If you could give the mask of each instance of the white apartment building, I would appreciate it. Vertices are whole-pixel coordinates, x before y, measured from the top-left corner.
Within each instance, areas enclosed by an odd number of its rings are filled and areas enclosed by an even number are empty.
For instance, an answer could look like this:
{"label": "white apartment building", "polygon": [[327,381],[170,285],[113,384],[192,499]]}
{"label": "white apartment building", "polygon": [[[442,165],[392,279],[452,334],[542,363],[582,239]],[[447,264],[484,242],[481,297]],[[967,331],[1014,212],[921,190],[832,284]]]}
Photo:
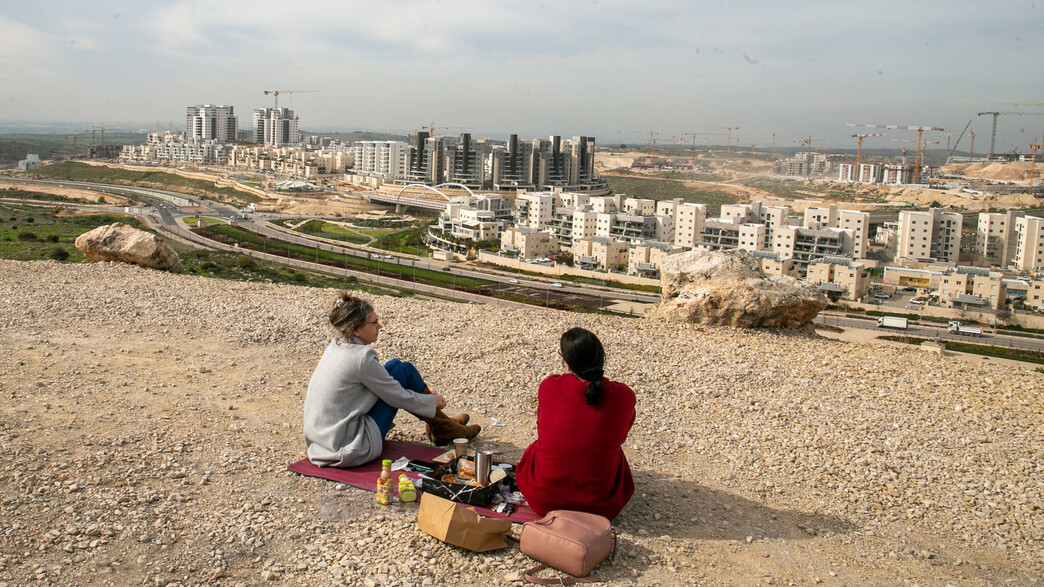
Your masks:
{"label": "white apartment building", "polygon": [[944,212],[933,207],[928,211],[901,211],[899,216],[896,240],[897,244],[896,258],[920,261],[950,261],[954,262],[958,261],[960,239],[963,217],[960,213]]}
{"label": "white apartment building", "polygon": [[793,226],[784,226],[776,229],[773,236],[772,251],[778,254],[782,258],[792,258],[800,271],[804,271],[808,266],[811,260],[823,257],[840,257],[851,258],[854,241],[854,236],[850,230],[834,228],[812,228]]}
{"label": "white apartment building", "polygon": [[298,130],[299,118],[289,108],[262,108],[253,110],[252,126],[253,130],[253,142],[275,147],[294,146],[300,144],[300,136]]}
{"label": "white apartment building", "polygon": [[838,180],[840,182],[845,182],[850,183],[856,181],[856,165],[849,163],[840,163],[838,169],[839,169]]}
{"label": "white apartment building", "polygon": [[853,241],[851,246],[852,256],[856,258],[864,258],[868,251],[868,230],[870,219],[869,213],[852,210],[840,210],[836,204],[831,204],[827,208],[815,207],[806,208],[804,216],[804,226],[808,228],[839,228],[851,231]]}
{"label": "white apartment building", "polygon": [[887,164],[883,167],[881,184],[893,184],[897,185],[908,184],[913,183],[914,166],[909,164]]}
{"label": "white apartment building", "polygon": [[407,143],[400,141],[357,141],[351,145],[351,150],[354,160],[354,172],[381,178],[388,181],[405,177],[408,163],[408,156]]}
{"label": "white apartment building", "polygon": [[515,223],[521,225],[536,229],[548,227],[551,223],[555,206],[555,195],[549,192],[531,192],[515,196]]}
{"label": "white apartment building", "polygon": [[657,202],[656,213],[657,217],[670,217],[672,220],[669,238],[658,238],[657,240],[673,243],[676,247],[691,248],[699,241],[700,235],[704,228],[707,217],[707,204],[684,203],[681,199]]}
{"label": "white apartment building", "polygon": [[1044,218],[1029,215],[1015,218],[1015,228],[1017,243],[1013,261],[1015,269],[1022,271],[1031,271],[1036,272],[1044,270]]}
{"label": "white apartment building", "polygon": [[185,142],[215,141],[220,144],[235,142],[238,132],[238,118],[234,115],[234,106],[212,105],[207,104],[187,107],[185,135]]}
{"label": "white apartment building", "polygon": [[1013,262],[1018,245],[1019,232],[1015,228],[1016,219],[1025,216],[1025,212],[1011,210],[1003,213],[979,213],[978,219],[975,244],[972,253],[973,257],[979,264],[1007,267]]}

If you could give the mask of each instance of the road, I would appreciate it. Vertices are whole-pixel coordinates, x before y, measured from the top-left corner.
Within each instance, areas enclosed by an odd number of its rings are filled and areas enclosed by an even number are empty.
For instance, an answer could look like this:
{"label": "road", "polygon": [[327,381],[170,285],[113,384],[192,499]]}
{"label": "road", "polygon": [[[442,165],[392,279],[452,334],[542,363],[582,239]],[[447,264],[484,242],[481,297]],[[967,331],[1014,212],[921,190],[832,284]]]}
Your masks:
{"label": "road", "polygon": [[[154,230],[185,244],[206,248],[232,251],[297,267],[354,277],[375,283],[474,302],[531,307],[535,304],[522,304],[499,299],[501,293],[511,292],[538,300],[542,296],[545,306],[575,297],[588,307],[606,308],[618,301],[654,303],[659,300],[657,295],[592,285],[575,286],[563,281],[558,287],[553,281],[497,271],[477,271],[457,264],[437,261],[360,246],[356,246],[293,231],[267,221],[285,216],[276,214],[245,213],[232,206],[188,195],[147,188],[78,181],[22,179],[25,184],[43,184],[105,192],[146,202],[152,207],[141,210],[141,216]],[[481,279],[497,283],[497,292],[489,296],[472,294],[456,290],[436,287],[364,272],[348,270],[225,245],[197,235],[187,228],[180,219],[204,214],[182,211],[182,207],[202,207],[210,210],[204,215],[234,223],[264,236],[341,255],[375,259],[396,265],[444,272],[451,275]]]}
{"label": "road", "polygon": [[851,317],[840,314],[823,312],[818,315],[814,323],[845,328],[856,328],[876,331],[882,334],[886,334],[924,338],[933,338],[937,337],[944,341],[949,341],[997,346],[1002,347],[1035,351],[1044,351],[1044,339],[998,334],[987,331],[983,336],[975,336],[959,335],[948,333],[945,325],[936,326],[932,323],[925,323],[909,322],[908,328],[904,330],[899,329],[879,328],[875,319],[871,319]]}

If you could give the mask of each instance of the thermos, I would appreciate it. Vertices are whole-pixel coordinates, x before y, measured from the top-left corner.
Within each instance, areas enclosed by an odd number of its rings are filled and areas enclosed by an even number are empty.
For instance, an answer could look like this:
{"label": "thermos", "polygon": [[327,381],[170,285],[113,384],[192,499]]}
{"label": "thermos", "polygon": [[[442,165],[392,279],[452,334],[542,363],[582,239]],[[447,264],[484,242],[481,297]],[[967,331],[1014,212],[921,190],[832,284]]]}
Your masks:
{"label": "thermos", "polygon": [[492,463],[492,451],[484,450],[476,452],[476,481],[482,486],[489,484],[489,479]]}

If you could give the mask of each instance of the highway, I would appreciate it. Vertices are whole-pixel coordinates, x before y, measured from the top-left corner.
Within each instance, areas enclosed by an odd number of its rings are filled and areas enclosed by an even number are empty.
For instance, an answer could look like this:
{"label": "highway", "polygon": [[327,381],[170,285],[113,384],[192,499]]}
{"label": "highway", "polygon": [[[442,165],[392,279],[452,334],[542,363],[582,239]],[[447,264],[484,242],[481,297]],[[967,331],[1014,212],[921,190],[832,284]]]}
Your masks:
{"label": "highway", "polygon": [[[617,301],[630,301],[648,304],[658,302],[658,295],[593,285],[574,286],[565,281],[554,287],[554,281],[500,271],[480,271],[458,264],[399,254],[300,233],[272,223],[267,220],[286,217],[278,214],[245,213],[232,206],[188,195],[147,188],[78,181],[20,179],[21,183],[52,185],[104,192],[146,202],[152,209],[144,209],[139,213],[151,228],[184,244],[199,247],[231,251],[301,268],[354,277],[370,282],[474,302],[529,307],[535,306],[498,299],[501,291],[510,291],[536,299],[541,296],[548,305],[564,298],[577,297],[588,300],[586,306],[603,308]],[[179,219],[203,215],[229,222],[267,237],[341,255],[373,259],[401,266],[445,272],[449,275],[481,279],[497,283],[497,293],[491,296],[478,295],[456,290],[416,284],[411,281],[292,259],[282,256],[225,245],[197,235],[187,228]],[[182,207],[199,207],[209,209],[204,213],[183,211]]]}
{"label": "highway", "polygon": [[815,318],[814,323],[843,328],[856,328],[875,331],[881,334],[888,334],[900,336],[908,336],[931,339],[937,337],[944,341],[949,341],[997,346],[1009,348],[1037,351],[1044,351],[1044,339],[1009,335],[1005,334],[996,334],[984,328],[984,336],[973,336],[952,334],[947,331],[947,326],[943,324],[908,322],[908,329],[900,329],[882,328],[877,326],[876,318],[872,319],[847,316],[843,314],[822,312]]}

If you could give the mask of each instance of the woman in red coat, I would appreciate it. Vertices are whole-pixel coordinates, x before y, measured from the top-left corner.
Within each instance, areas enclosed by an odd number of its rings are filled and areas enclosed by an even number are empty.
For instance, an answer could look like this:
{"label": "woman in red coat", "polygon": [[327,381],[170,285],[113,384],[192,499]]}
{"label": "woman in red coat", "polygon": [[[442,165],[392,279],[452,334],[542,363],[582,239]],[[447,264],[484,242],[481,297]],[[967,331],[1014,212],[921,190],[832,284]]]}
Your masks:
{"label": "woman in red coat", "polygon": [[537,416],[537,440],[526,449],[517,466],[517,483],[531,508],[541,515],[556,509],[583,511],[615,519],[634,493],[633,479],[622,446],[635,419],[636,396],[629,386],[603,378],[605,353],[599,339],[591,332],[581,328],[574,328],[562,334],[559,351],[569,370],[567,374],[549,376],[539,386]]}

